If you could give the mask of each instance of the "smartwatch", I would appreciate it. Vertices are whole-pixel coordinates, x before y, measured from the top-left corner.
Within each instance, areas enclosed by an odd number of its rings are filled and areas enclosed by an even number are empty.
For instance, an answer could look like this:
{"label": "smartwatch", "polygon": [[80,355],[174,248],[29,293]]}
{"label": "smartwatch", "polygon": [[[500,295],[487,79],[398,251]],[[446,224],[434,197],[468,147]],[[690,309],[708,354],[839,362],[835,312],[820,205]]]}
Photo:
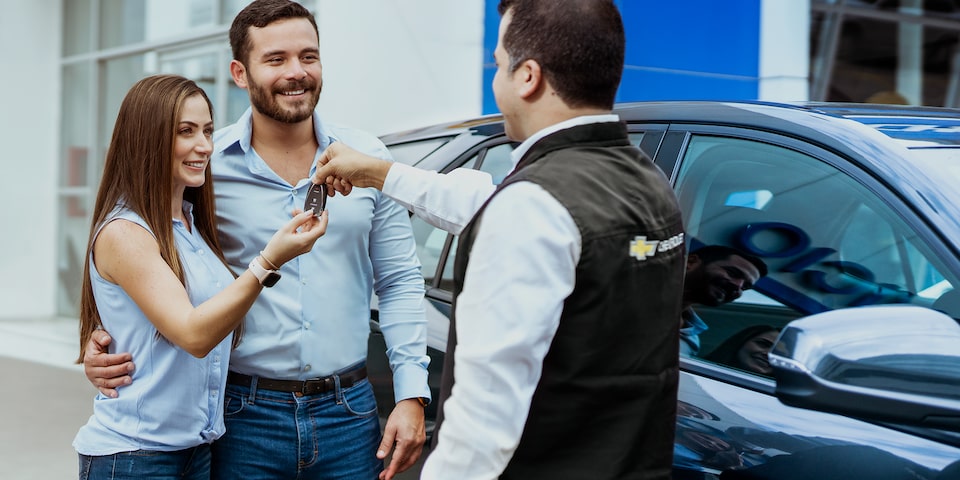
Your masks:
{"label": "smartwatch", "polygon": [[248,266],[249,269],[258,280],[261,285],[268,288],[274,286],[281,277],[280,273],[276,270],[269,270],[263,267],[260,262],[259,255],[252,260]]}

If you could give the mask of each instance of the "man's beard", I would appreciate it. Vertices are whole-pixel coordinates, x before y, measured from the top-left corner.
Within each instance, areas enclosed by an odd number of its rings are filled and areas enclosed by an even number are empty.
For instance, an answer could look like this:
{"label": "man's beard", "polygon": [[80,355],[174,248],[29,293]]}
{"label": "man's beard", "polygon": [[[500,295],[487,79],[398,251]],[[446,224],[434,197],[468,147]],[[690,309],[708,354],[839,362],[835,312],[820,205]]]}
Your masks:
{"label": "man's beard", "polygon": [[[277,91],[271,91],[255,82],[248,73],[247,77],[248,89],[250,93],[250,102],[256,110],[270,118],[283,123],[298,123],[311,117],[318,102],[322,87],[322,79],[318,88],[314,82],[309,80],[289,82]],[[291,110],[286,109],[277,102],[274,95],[283,95],[279,91],[303,89],[308,95],[307,100],[301,102]]]}

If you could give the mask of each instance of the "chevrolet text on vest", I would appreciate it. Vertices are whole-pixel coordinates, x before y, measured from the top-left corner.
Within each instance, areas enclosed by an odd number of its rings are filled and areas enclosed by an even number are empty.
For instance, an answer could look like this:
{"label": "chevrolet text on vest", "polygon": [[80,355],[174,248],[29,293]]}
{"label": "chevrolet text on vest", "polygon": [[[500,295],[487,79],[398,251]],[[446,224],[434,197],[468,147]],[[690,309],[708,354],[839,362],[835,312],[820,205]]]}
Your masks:
{"label": "chevrolet text on vest", "polygon": [[641,261],[653,256],[658,252],[664,252],[683,245],[684,241],[684,234],[680,233],[665,240],[647,240],[646,236],[636,236],[629,246],[629,255]]}

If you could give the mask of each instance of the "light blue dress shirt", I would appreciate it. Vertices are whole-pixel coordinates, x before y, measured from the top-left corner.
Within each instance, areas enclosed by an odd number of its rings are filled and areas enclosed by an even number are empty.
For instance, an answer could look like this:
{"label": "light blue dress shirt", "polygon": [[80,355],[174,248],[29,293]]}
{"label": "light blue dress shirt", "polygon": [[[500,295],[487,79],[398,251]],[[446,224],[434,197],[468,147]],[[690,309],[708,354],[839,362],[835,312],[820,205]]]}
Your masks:
{"label": "light blue dress shirt", "polygon": [[[280,270],[282,277],[274,287],[265,289],[246,316],[241,344],[233,353],[230,369],[239,373],[277,379],[300,380],[329,375],[366,360],[372,292],[377,294],[380,321],[393,371],[396,400],[430,396],[427,384],[426,326],[423,281],[408,212],[376,189],[355,187],[350,195],[328,198],[329,223],[325,235],[318,240],[311,251],[284,264]],[[303,207],[310,180],[304,177],[293,186],[276,174],[251,146],[252,112],[249,108],[236,124],[217,130],[214,136],[215,149],[212,160],[221,242],[226,257],[237,273],[242,272],[273,235],[275,231],[289,221],[292,209]],[[340,141],[364,153],[391,161],[389,153],[379,139],[361,131],[324,124],[315,111],[313,121],[320,154],[332,141]]]}
{"label": "light blue dress shirt", "polygon": [[[132,384],[119,389],[117,399],[98,394],[94,401],[94,414],[76,435],[73,445],[79,454],[98,456],[136,450],[173,451],[212,442],[224,433],[222,391],[225,386],[232,339],[230,334],[204,358],[196,358],[159,335],[155,327],[121,287],[102,278],[96,270],[94,259],[91,254],[90,280],[103,326],[114,338],[109,347],[109,353],[130,352],[137,367],[132,374]],[[221,263],[193,226],[192,205],[184,201],[185,217],[192,223],[189,232],[181,221],[173,220],[174,238],[185,272],[189,297],[193,305],[198,305],[219,292],[234,279],[228,268]],[[124,207],[117,207],[100,228],[115,219],[124,219],[135,223],[150,231],[144,219]]]}
{"label": "light blue dress shirt", "polygon": [[708,326],[696,313],[693,309],[689,307],[681,312],[681,318],[682,322],[680,330],[680,356],[694,356],[699,354],[700,346],[700,334],[708,330]]}

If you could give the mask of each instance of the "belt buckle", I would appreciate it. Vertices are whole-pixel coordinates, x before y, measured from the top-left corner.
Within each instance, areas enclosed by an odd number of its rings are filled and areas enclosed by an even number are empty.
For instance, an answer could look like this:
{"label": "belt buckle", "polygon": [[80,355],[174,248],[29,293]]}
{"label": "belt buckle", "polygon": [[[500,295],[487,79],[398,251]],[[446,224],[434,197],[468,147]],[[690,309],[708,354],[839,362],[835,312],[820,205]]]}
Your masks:
{"label": "belt buckle", "polygon": [[307,380],[303,382],[299,393],[302,395],[311,395],[329,392],[335,390],[335,383],[333,377],[329,375],[329,377],[318,378],[313,380]]}

